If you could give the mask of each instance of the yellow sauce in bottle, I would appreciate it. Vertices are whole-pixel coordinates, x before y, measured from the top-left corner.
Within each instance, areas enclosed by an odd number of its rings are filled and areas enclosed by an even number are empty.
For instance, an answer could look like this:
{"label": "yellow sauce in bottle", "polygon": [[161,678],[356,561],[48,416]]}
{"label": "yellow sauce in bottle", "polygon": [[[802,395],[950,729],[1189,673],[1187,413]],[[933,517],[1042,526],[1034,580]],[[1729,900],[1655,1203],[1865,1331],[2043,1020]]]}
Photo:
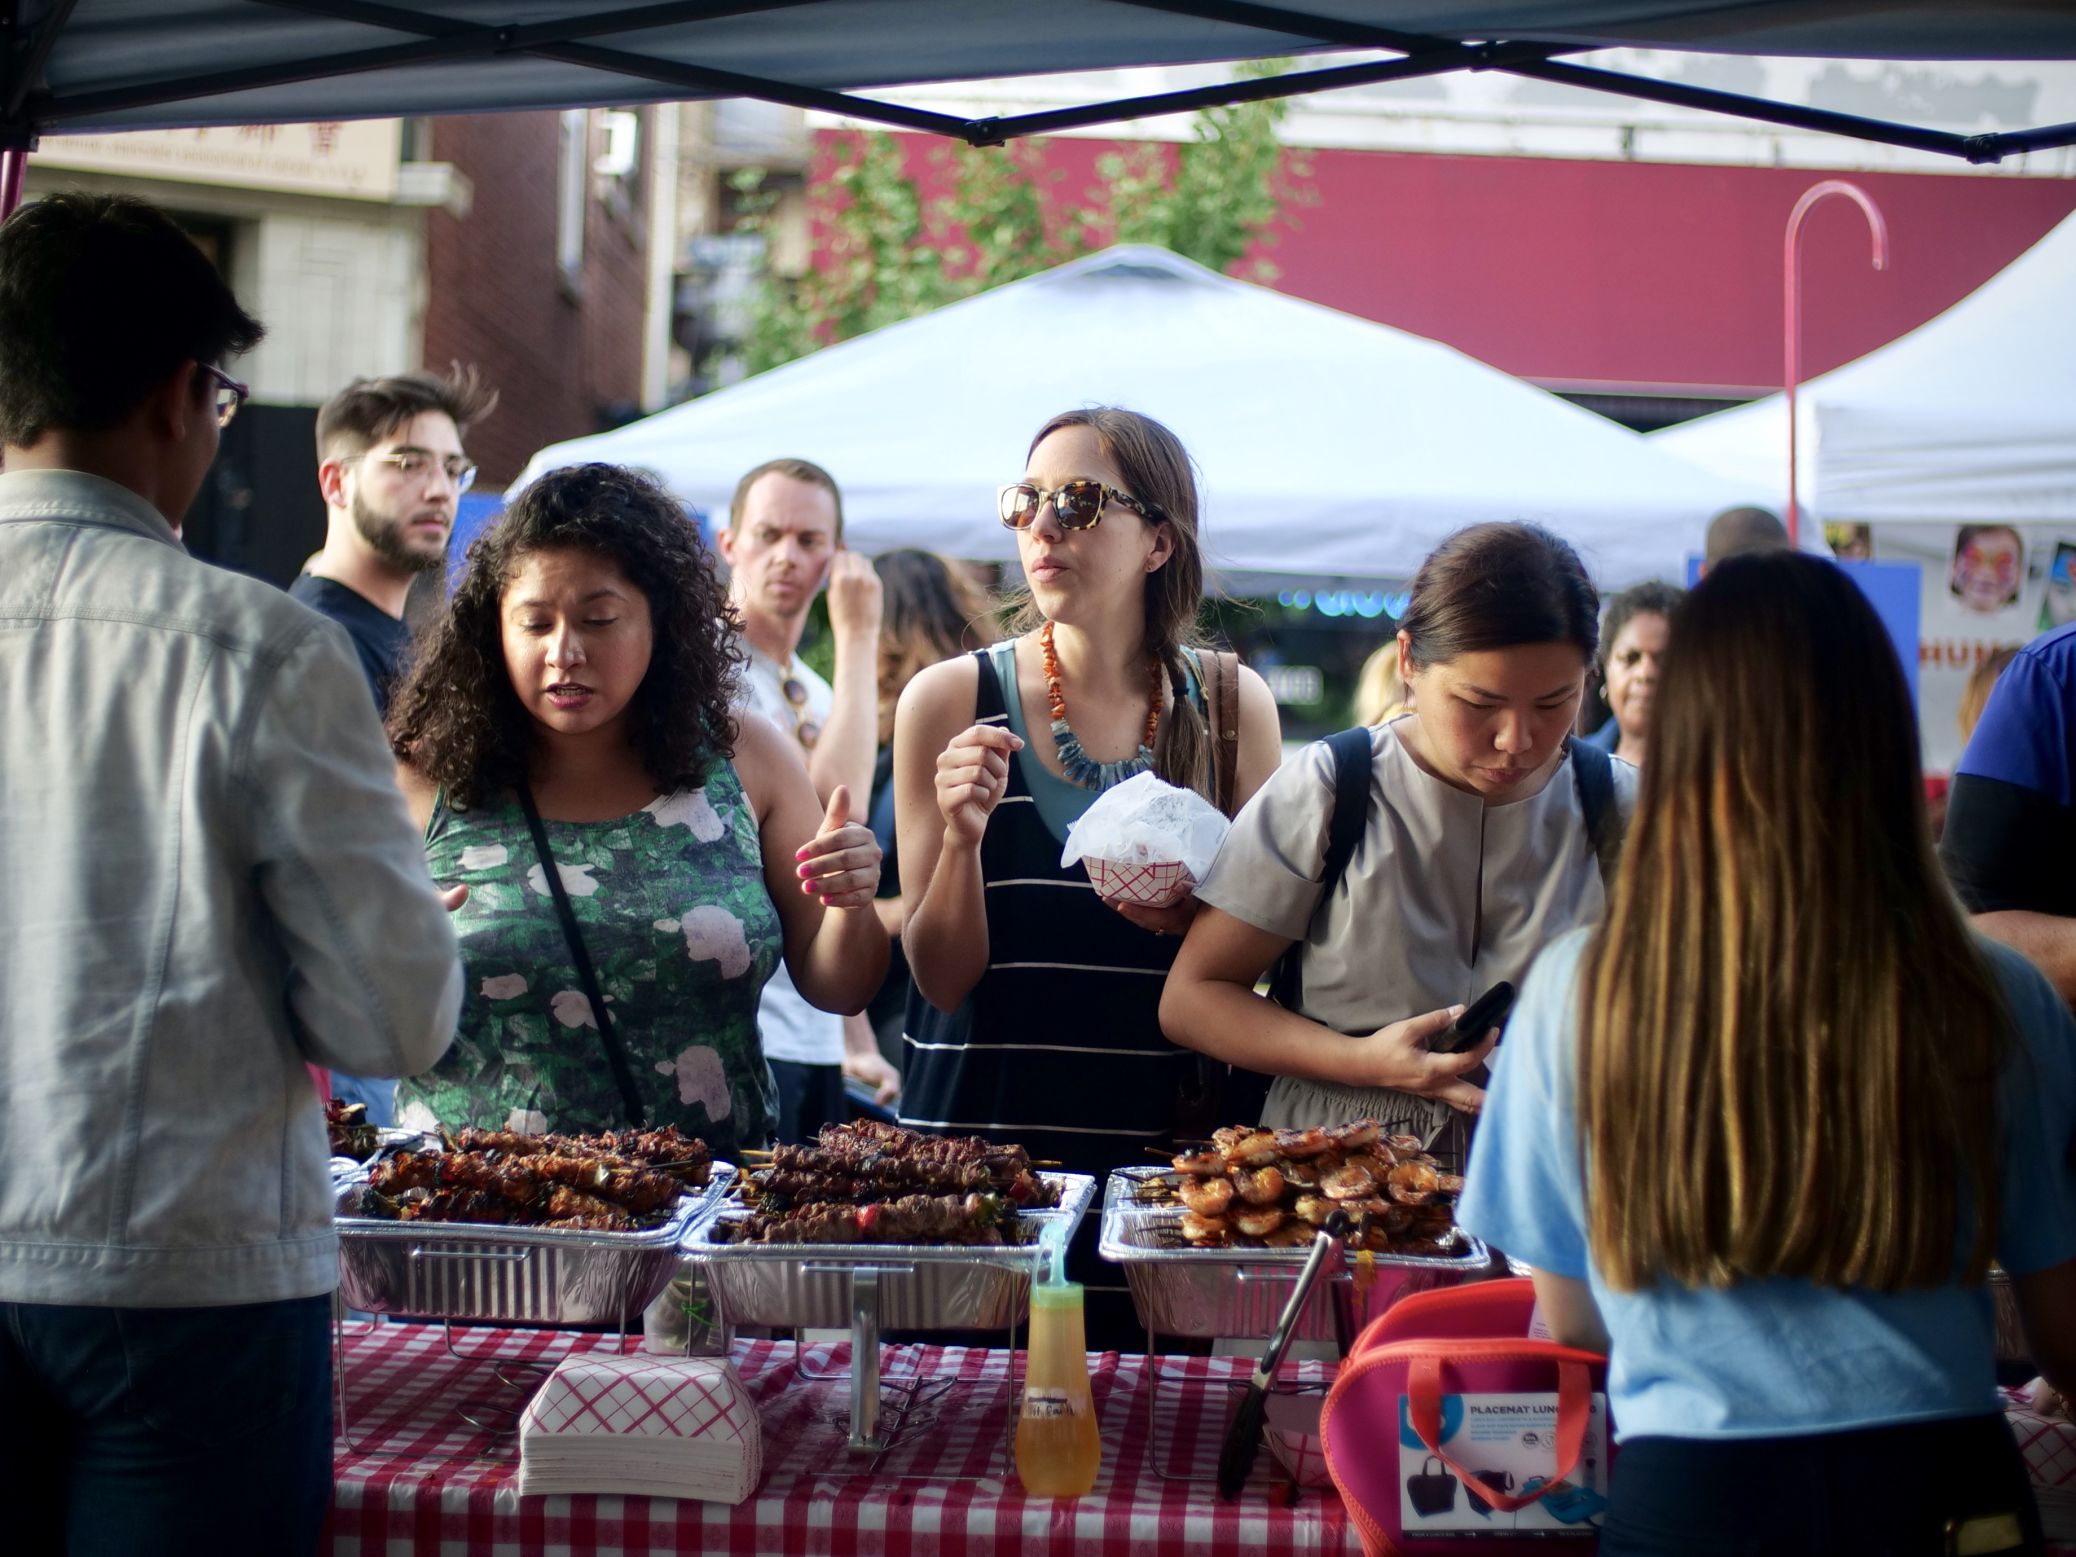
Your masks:
{"label": "yellow sauce in bottle", "polygon": [[1044,1497],[1078,1497],[1092,1490],[1101,1468],[1102,1449],[1087,1374],[1082,1286],[1072,1283],[1052,1285],[1037,1283],[1032,1288],[1026,1382],[1015,1445],[1017,1472],[1028,1495]]}

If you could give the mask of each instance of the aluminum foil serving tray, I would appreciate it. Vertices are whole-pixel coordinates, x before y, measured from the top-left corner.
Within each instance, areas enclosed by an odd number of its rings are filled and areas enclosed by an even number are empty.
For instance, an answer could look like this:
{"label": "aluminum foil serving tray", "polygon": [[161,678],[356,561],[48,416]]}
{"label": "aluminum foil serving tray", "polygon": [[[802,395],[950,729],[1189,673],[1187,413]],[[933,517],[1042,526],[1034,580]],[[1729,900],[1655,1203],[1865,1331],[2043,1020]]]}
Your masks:
{"label": "aluminum foil serving tray", "polygon": [[392,1316],[539,1326],[612,1324],[627,1329],[667,1286],[683,1258],[682,1247],[695,1224],[727,1195],[735,1169],[716,1161],[705,1189],[684,1194],[666,1222],[632,1233],[370,1219],[352,1214],[367,1177],[365,1170],[338,1184],[334,1218],[340,1244],[341,1293],[348,1307]]}
{"label": "aluminum foil serving tray", "polygon": [[375,1150],[364,1157],[333,1155],[329,1160],[329,1173],[336,1187],[370,1169],[373,1163],[400,1146],[413,1150],[444,1150],[439,1137],[429,1132],[385,1127],[377,1130],[377,1145]]}
{"label": "aluminum foil serving tray", "polygon": [[[1265,1338],[1272,1333],[1310,1247],[1287,1249],[1190,1247],[1180,1240],[1181,1206],[1141,1203],[1140,1186],[1174,1174],[1161,1166],[1136,1166],[1113,1171],[1106,1185],[1099,1246],[1102,1257],[1122,1266],[1142,1323],[1160,1335],[1201,1338]],[[1483,1275],[1491,1260],[1484,1244],[1465,1234],[1461,1249],[1447,1256],[1373,1254],[1376,1279],[1360,1301],[1363,1318],[1373,1318],[1404,1294]],[[1299,1321],[1297,1338],[1324,1341],[1336,1339],[1329,1283],[1320,1283]],[[1345,1269],[1330,1287],[1346,1287],[1351,1279]]]}
{"label": "aluminum foil serving tray", "polygon": [[1005,1328],[1026,1311],[1039,1231],[1048,1223],[1064,1222],[1063,1238],[1071,1238],[1093,1200],[1095,1181],[1090,1176],[1044,1172],[1039,1176],[1062,1190],[1058,1208],[1019,1211],[1019,1220],[1032,1242],[994,1247],[955,1247],[867,1244],[783,1244],[726,1242],[726,1229],[753,1214],[738,1202],[728,1201],[694,1229],[686,1251],[706,1262],[707,1279],[727,1322],[781,1328],[845,1328],[854,1323],[852,1273],[876,1277],[879,1327],[916,1330]]}

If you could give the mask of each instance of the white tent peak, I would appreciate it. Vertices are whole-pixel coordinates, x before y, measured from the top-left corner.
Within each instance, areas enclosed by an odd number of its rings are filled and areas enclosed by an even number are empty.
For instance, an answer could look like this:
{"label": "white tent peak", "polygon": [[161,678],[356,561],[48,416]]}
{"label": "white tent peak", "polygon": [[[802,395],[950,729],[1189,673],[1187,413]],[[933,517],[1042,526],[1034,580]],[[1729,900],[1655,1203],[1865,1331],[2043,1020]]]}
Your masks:
{"label": "white tent peak", "polygon": [[1119,244],[1080,258],[1011,285],[1059,283],[1083,276],[1112,275],[1142,279],[1195,281],[1216,286],[1246,285],[1166,248],[1148,244]]}
{"label": "white tent peak", "polygon": [[[1804,382],[1797,393],[1798,489],[1802,501],[1829,518],[1858,521],[2011,522],[2076,520],[2076,216],[2069,217],[1977,290],[1932,319],[1863,357]],[[1784,503],[1786,484],[1786,405],[1778,394],[1652,435],[1657,445]]]}
{"label": "white tent peak", "polygon": [[1029,435],[1061,410],[1108,403],[1140,411],[1171,426],[1200,465],[1203,546],[1226,588],[1260,587],[1266,579],[1403,581],[1442,537],[1468,523],[1501,518],[1541,522],[1574,542],[1604,585],[1679,575],[1712,513],[1753,495],[1657,450],[1630,431],[1436,342],[1227,276],[1157,247],[1124,244],[846,342],[618,430],[541,450],[521,480],[570,462],[605,460],[654,470],[677,495],[720,519],[741,472],[774,457],[802,456],[829,468],[843,488],[848,540],[863,551],[913,544],[968,558],[1013,560],[1017,542],[994,518],[995,489],[1021,475]]}

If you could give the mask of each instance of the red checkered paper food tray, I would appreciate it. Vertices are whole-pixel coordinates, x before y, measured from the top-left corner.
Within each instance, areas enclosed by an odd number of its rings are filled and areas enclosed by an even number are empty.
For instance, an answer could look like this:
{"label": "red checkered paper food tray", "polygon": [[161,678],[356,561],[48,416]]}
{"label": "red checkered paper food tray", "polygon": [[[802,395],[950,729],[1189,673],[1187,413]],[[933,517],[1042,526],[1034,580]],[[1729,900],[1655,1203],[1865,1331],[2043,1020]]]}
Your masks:
{"label": "red checkered paper food tray", "polygon": [[1196,880],[1187,867],[1178,862],[1149,863],[1125,862],[1090,856],[1083,861],[1091,882],[1101,897],[1155,907],[1166,907],[1178,902],[1194,888]]}
{"label": "red checkered paper food tray", "polygon": [[[1251,1557],[1255,1554],[1360,1553],[1359,1538],[1335,1495],[1305,1491],[1289,1507],[1270,1500],[1280,1476],[1266,1451],[1240,1501],[1222,1504],[1211,1484],[1160,1479],[1148,1456],[1144,1358],[1092,1354],[1089,1372],[1106,1455],[1095,1491],[1074,1502],[1029,1498],[1005,1466],[1001,1435],[1010,1374],[1006,1352],[952,1347],[888,1347],[889,1379],[920,1373],[937,1392],[923,1409],[939,1411],[875,1473],[868,1457],[845,1450],[848,1384],[800,1377],[847,1367],[848,1345],[795,1348],[781,1341],[738,1342],[732,1359],[761,1420],[766,1473],[754,1496],[738,1506],[675,1499],[581,1495],[520,1498],[509,1436],[501,1441],[456,1416],[514,1396],[495,1374],[524,1378],[515,1364],[554,1364],[575,1351],[611,1349],[614,1337],[570,1332],[456,1331],[460,1348],[495,1351],[498,1361],[450,1357],[437,1326],[387,1325],[346,1341],[346,1401],[357,1448],[338,1444],[329,1550],[345,1557],[544,1553],[557,1557],[649,1557],[680,1553],[969,1557],[1012,1552],[1083,1557]],[[1163,1359],[1161,1449],[1170,1468],[1211,1467],[1249,1362],[1235,1358]],[[926,1481],[895,1478],[934,1469],[957,1479]],[[504,1458],[440,1458],[491,1450]]]}
{"label": "red checkered paper food tray", "polygon": [[526,1410],[522,1426],[527,1434],[586,1436],[604,1434],[689,1438],[712,1437],[733,1442],[745,1441],[758,1431],[754,1410],[732,1365],[718,1359],[665,1357],[639,1352],[625,1355],[587,1353],[564,1360]]}
{"label": "red checkered paper food tray", "polygon": [[739,1504],[753,1492],[763,1472],[758,1413],[734,1367],[724,1359],[583,1352],[565,1358],[526,1408],[521,1421],[521,1494],[606,1493],[678,1496]]}

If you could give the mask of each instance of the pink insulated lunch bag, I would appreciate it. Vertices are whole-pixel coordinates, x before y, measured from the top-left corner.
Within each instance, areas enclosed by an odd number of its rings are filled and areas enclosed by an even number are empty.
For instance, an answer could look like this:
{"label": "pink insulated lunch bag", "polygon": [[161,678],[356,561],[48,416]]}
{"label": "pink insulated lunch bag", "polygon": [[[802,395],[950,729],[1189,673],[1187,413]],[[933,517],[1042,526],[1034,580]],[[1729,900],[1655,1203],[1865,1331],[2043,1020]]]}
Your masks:
{"label": "pink insulated lunch bag", "polygon": [[1366,1557],[1467,1557],[1509,1553],[1561,1557],[1594,1552],[1613,1451],[1605,1404],[1605,1358],[1527,1335],[1535,1298],[1529,1280],[1508,1280],[1421,1294],[1403,1300],[1363,1332],[1340,1371],[1320,1418],[1328,1468],[1361,1534]]}

